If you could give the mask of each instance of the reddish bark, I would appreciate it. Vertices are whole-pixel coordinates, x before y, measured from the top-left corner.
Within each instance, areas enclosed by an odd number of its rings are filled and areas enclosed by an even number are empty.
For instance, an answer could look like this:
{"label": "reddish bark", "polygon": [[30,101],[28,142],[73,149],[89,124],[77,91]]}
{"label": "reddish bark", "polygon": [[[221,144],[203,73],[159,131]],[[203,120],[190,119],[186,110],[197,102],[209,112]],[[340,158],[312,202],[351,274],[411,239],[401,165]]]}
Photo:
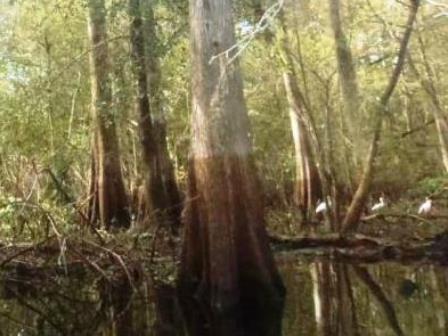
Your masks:
{"label": "reddish bark", "polygon": [[322,198],[322,186],[312,149],[310,140],[309,129],[304,121],[307,117],[303,116],[306,112],[304,107],[303,98],[297,85],[297,80],[293,74],[289,73],[283,73],[284,81],[290,108],[290,119],[293,136],[295,150],[296,172],[296,178],[294,192],[295,201],[302,213],[303,222],[307,222],[310,218],[312,212],[318,199]]}
{"label": "reddish bark", "polygon": [[[253,330],[254,326],[247,326],[249,319],[244,318],[245,314],[260,316],[263,310],[273,306],[281,305],[283,289],[270,249],[264,225],[262,203],[253,165],[248,159],[230,155],[219,158],[212,158],[191,161],[190,180],[188,194],[192,196],[185,213],[185,242],[182,256],[180,273],[182,293],[192,293],[200,299],[199,306],[206,306],[217,319],[222,318],[221,313],[234,313],[241,318],[226,320],[214,325],[210,335],[222,335],[240,328]],[[261,329],[259,335],[266,334]]]}
{"label": "reddish bark", "polygon": [[[129,0],[129,12],[131,19],[130,33],[131,37],[132,57],[134,76],[136,81],[137,111],[139,118],[140,139],[145,170],[145,205],[137,207],[146,213],[137,215],[144,220],[140,222],[140,226],[148,220],[166,225],[174,230],[179,226],[180,216],[180,199],[167,149],[165,129],[159,130],[160,123],[155,124],[153,120],[153,112],[152,107],[161,108],[159,104],[150,104],[150,97],[149,93],[151,84],[158,85],[158,81],[153,75],[154,83],[150,83],[151,74],[148,74],[147,67],[152,69],[151,73],[159,69],[151,66],[155,61],[149,62],[147,52],[145,48],[145,31],[142,19],[140,0]],[[158,99],[157,92],[153,91],[153,102]]]}
{"label": "reddish bark", "polygon": [[114,118],[112,111],[112,95],[109,78],[108,54],[105,9],[104,0],[89,0],[89,35],[92,47],[90,55],[92,103],[92,112],[94,123],[93,157],[90,188],[92,200],[88,211],[90,223],[100,222],[101,226],[107,229],[114,227],[129,227],[130,221],[127,196],[125,190],[121,169],[120,153]]}
{"label": "reddish bark", "polygon": [[225,51],[235,44],[231,0],[190,0],[192,46],[193,82],[192,146],[189,171],[189,186],[184,219],[185,225],[184,242],[179,273],[179,288],[184,300],[185,313],[190,317],[189,329],[193,334],[204,335],[273,334],[273,330],[280,331],[280,320],[267,326],[268,317],[273,317],[271,309],[274,305],[278,314],[282,309],[284,289],[273,258],[266,233],[261,195],[255,167],[251,159],[252,148],[249,136],[249,122],[243,94],[243,84],[237,59],[229,63],[233,53],[226,55]]}

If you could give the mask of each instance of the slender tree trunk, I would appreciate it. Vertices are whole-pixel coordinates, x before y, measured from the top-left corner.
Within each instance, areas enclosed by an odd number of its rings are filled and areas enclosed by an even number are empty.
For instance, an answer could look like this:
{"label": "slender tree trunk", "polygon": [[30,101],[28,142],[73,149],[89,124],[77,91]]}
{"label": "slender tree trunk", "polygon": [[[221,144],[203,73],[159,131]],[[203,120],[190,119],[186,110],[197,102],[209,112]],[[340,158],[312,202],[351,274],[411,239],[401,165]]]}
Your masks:
{"label": "slender tree trunk", "polygon": [[283,75],[290,111],[289,113],[294,143],[296,168],[296,178],[294,192],[295,201],[301,210],[304,222],[309,219],[318,199],[322,198],[322,192],[321,183],[312,151],[308,133],[309,131],[303,120],[303,115],[305,112],[303,108],[300,91],[297,86],[297,80],[292,73],[285,72]]}
{"label": "slender tree trunk", "polygon": [[342,27],[340,8],[340,0],[329,0],[330,18],[332,28],[335,42],[335,49],[338,68],[340,87],[341,86],[344,105],[343,125],[347,132],[347,137],[350,141],[350,145],[344,144],[345,155],[349,159],[346,163],[348,172],[348,186],[353,192],[353,186],[356,179],[355,172],[359,165],[360,157],[363,152],[362,137],[360,132],[362,123],[360,109],[360,97],[356,71],[349,43]]}
{"label": "slender tree trunk", "polygon": [[336,232],[340,231],[341,227],[340,218],[340,195],[341,195],[338,184],[336,170],[334,166],[334,146],[333,142],[334,136],[333,125],[335,125],[334,116],[334,110],[332,109],[331,98],[331,77],[325,81],[325,144],[323,154],[325,167],[328,177],[328,188],[333,202],[331,206],[332,211],[331,216],[332,229]]}
{"label": "slender tree trunk", "polygon": [[434,117],[436,122],[436,127],[438,135],[442,159],[442,163],[444,167],[446,173],[448,173],[448,118],[447,113],[443,110],[439,107],[435,106],[433,110]]}
{"label": "slender tree trunk", "polygon": [[[303,223],[308,221],[318,199],[322,197],[322,193],[325,195],[330,195],[326,175],[323,164],[324,158],[318,138],[315,124],[303,94],[298,85],[298,81],[290,51],[286,34],[286,29],[284,25],[284,18],[281,12],[282,31],[279,43],[280,52],[283,62],[284,70],[283,77],[289,105],[291,126],[293,137],[295,150],[296,172],[296,179],[294,191],[295,199],[302,213]],[[331,226],[331,219],[326,211],[325,215],[327,224]]]}
{"label": "slender tree trunk", "polygon": [[176,180],[174,167],[168,151],[166,119],[163,104],[161,82],[162,77],[159,58],[161,57],[160,45],[156,32],[157,23],[155,19],[151,1],[145,1],[141,4],[144,14],[143,28],[146,36],[145,41],[146,63],[149,85],[149,98],[152,115],[154,133],[161,170],[162,184],[167,204],[167,213],[170,219],[175,226],[179,225],[182,206],[182,198]]}
{"label": "slender tree trunk", "polygon": [[345,217],[343,221],[343,228],[344,232],[353,231],[358,227],[359,221],[370,190],[374,172],[373,164],[378,152],[378,145],[380,138],[384,116],[387,112],[388,103],[397,84],[404,65],[408,46],[419,5],[419,0],[412,0],[404,34],[400,43],[400,47],[398,55],[398,59],[386,88],[380,99],[379,104],[376,110],[374,125],[374,131],[363,170],[362,177]]}
{"label": "slender tree trunk", "polygon": [[[329,155],[324,150],[318,135],[312,113],[312,108],[310,104],[308,82],[302,55],[302,48],[300,40],[300,25],[296,23],[295,33],[297,40],[297,53],[303,85],[303,90],[298,86],[299,81],[291,51],[291,42],[287,37],[286,21],[283,10],[279,13],[281,29],[279,41],[279,51],[283,63],[284,71],[283,75],[290,111],[291,126],[295,143],[296,161],[296,167],[295,200],[302,212],[304,220],[308,219],[315,207],[316,201],[320,198],[332,200],[331,204],[327,203],[328,210],[324,214],[325,222],[329,230],[339,230],[338,194],[335,175],[332,169]],[[300,0],[295,7],[288,7],[289,11],[294,10],[299,11],[301,24],[305,26],[309,19],[309,0]],[[330,119],[330,108],[328,108],[329,96],[329,79],[325,80],[318,76],[326,91],[327,123]],[[301,177],[308,174],[311,178],[307,182],[301,181]],[[331,150],[331,141],[326,141],[327,151]],[[301,148],[309,149],[306,153]]]}
{"label": "slender tree trunk", "polygon": [[338,70],[340,78],[342,91],[344,99],[348,122],[348,127],[351,129],[352,137],[357,125],[353,124],[356,120],[360,120],[360,103],[359,90],[356,72],[350,47],[346,36],[342,28],[340,13],[340,0],[329,0],[331,25],[334,34],[336,55],[338,66]]}
{"label": "slender tree trunk", "polygon": [[179,223],[179,217],[169,218],[168,211],[171,205],[169,197],[167,194],[163,179],[163,166],[161,162],[161,149],[156,134],[152,119],[150,101],[148,95],[148,79],[145,49],[145,38],[141,13],[140,0],[129,0],[129,14],[131,19],[130,36],[131,36],[132,60],[133,70],[136,83],[137,111],[139,118],[139,124],[142,155],[145,168],[145,206],[143,207],[139,204],[139,209],[146,212],[140,225],[144,224],[147,220],[163,224],[171,224],[173,228]]}
{"label": "slender tree trunk", "polygon": [[408,132],[412,131],[413,127],[413,122],[411,106],[413,106],[410,104],[411,100],[409,89],[405,86],[404,90],[403,105],[404,105],[403,112],[403,116],[406,122],[406,132]]}
{"label": "slender tree trunk", "polygon": [[330,20],[335,42],[335,49],[338,68],[340,87],[341,86],[344,105],[343,126],[347,133],[347,137],[350,141],[349,146],[345,141],[344,146],[345,156],[349,159],[346,163],[348,172],[348,187],[353,190],[354,181],[356,181],[355,172],[359,165],[360,157],[364,149],[362,137],[360,132],[362,123],[360,109],[360,97],[356,71],[349,43],[342,27],[340,11],[340,0],[329,0]]}
{"label": "slender tree trunk", "polygon": [[96,132],[95,132],[92,139],[91,144],[92,150],[91,148],[91,152],[90,175],[91,173],[89,184],[89,195],[90,195],[88,203],[87,215],[88,223],[83,223],[88,225],[90,224],[94,224],[99,217],[99,210],[98,185],[97,181],[98,181],[96,174],[99,172],[97,159],[99,155],[96,153],[97,147]]}
{"label": "slender tree trunk", "polygon": [[89,219],[91,223],[100,222],[101,226],[107,229],[111,227],[129,227],[130,220],[128,206],[128,201],[122,176],[119,145],[111,103],[112,95],[109,77],[109,65],[106,26],[106,17],[104,0],[89,0],[88,4],[89,20],[89,34],[92,50],[90,54],[92,109],[95,136],[94,141],[93,158],[90,188],[92,200],[91,206],[95,207],[98,203],[98,212],[92,209],[87,212],[94,216]]}
{"label": "slender tree trunk", "polygon": [[188,198],[186,203],[184,240],[179,273],[179,288],[184,297],[194,297],[195,308],[184,309],[186,315],[197,319],[204,318],[199,308],[207,307],[211,324],[205,325],[199,330],[190,323],[189,328],[202,335],[234,335],[241,334],[274,335],[280,331],[280,321],[272,322],[266,312],[276,305],[275,316],[282,311],[284,289],[269,246],[265,226],[259,182],[252,159],[252,147],[249,137],[249,122],[243,94],[243,84],[237,59],[229,64],[229,58],[223,52],[235,44],[231,0],[190,0],[190,19],[192,47],[193,84],[192,145],[190,157]]}
{"label": "slender tree trunk", "polygon": [[443,166],[445,171],[448,173],[448,114],[440,101],[434,80],[434,76],[428,58],[424,49],[423,40],[419,36],[420,47],[426,75],[426,79],[421,75],[417,69],[410,55],[408,57],[411,70],[416,76],[425,91],[431,100],[432,106],[432,110],[436,126],[439,142]]}

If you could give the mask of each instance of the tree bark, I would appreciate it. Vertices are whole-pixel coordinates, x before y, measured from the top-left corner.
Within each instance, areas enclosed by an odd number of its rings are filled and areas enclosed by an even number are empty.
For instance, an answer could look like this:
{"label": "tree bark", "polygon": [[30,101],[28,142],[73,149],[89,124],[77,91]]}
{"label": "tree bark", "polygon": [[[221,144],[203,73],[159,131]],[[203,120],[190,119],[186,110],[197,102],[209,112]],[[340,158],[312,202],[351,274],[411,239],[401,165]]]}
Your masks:
{"label": "tree bark", "polygon": [[153,5],[150,1],[145,1],[141,4],[143,12],[143,29],[146,35],[145,42],[147,76],[149,83],[149,99],[152,115],[154,135],[156,140],[157,152],[161,170],[162,184],[168,208],[166,210],[169,218],[176,227],[180,224],[180,218],[182,207],[182,198],[177,184],[174,167],[168,149],[166,119],[163,104],[163,97],[161,84],[162,74],[161,75],[160,61],[161,53],[159,40],[156,33],[157,22],[154,16]]}
{"label": "tree bark", "polygon": [[206,307],[212,324],[189,324],[189,329],[199,332],[195,326],[202,325],[200,335],[234,335],[241,334],[273,335],[280,333],[280,319],[269,325],[265,322],[270,319],[267,310],[275,306],[276,316],[282,311],[284,291],[283,285],[275,265],[266,234],[260,187],[252,157],[252,147],[249,135],[249,122],[243,94],[243,85],[238,60],[228,63],[234,53],[227,56],[225,51],[235,44],[231,0],[190,0],[191,52],[193,71],[192,87],[193,91],[192,142],[190,156],[188,197],[184,214],[185,227],[183,247],[179,272],[179,288],[184,297],[194,297],[195,308],[185,308],[185,314],[189,316],[196,315],[196,320],[205,318],[200,309]]}
{"label": "tree bark", "polygon": [[433,109],[434,118],[436,122],[436,127],[438,135],[441,154],[442,158],[442,162],[445,172],[448,173],[448,117],[446,112],[442,109],[440,103],[437,107],[436,104]]}
{"label": "tree bark", "polygon": [[[311,224],[311,215],[319,198],[332,201],[327,203],[327,210],[324,214],[325,224],[329,230],[338,230],[339,216],[337,195],[338,195],[335,175],[331,167],[331,155],[326,155],[331,146],[330,140],[325,143],[329,148],[324,152],[314,120],[308,92],[307,78],[301,50],[300,33],[299,35],[300,26],[297,26],[294,33],[297,40],[298,61],[302,75],[303,89],[299,87],[299,78],[292,55],[291,46],[292,42],[287,33],[287,20],[282,9],[279,14],[280,28],[279,35],[279,52],[282,62],[284,83],[289,106],[291,126],[295,146],[296,178],[294,189],[295,201],[302,213],[303,223]],[[309,21],[309,2],[300,0],[297,7],[291,8],[299,11],[303,26]],[[326,106],[329,102],[329,84],[327,80],[317,76],[325,88],[326,92]],[[327,109],[326,121],[330,121],[330,109]]]}
{"label": "tree bark", "polygon": [[[155,222],[163,224],[174,229],[178,226],[179,220],[179,216],[174,214],[171,207],[179,206],[179,204],[172,204],[170,196],[163,178],[163,158],[160,137],[156,136],[155,127],[152,120],[152,113],[148,91],[148,77],[145,48],[145,38],[140,5],[140,0],[129,0],[129,15],[131,19],[130,33],[132,54],[131,55],[134,76],[136,84],[136,95],[137,99],[136,106],[139,122],[140,136],[142,155],[145,168],[145,187],[144,191],[145,199],[145,206],[138,205],[139,210],[144,211],[144,215],[137,218],[144,218],[139,224],[144,227],[147,222]],[[165,153],[167,154],[165,141]]]}
{"label": "tree bark", "polygon": [[[320,146],[313,118],[311,116],[309,107],[298,85],[298,81],[287,39],[283,13],[281,12],[281,18],[282,30],[280,36],[279,47],[284,69],[283,74],[284,83],[288,101],[290,120],[295,150],[296,175],[296,179],[294,187],[294,195],[295,201],[301,211],[303,224],[309,222],[313,210],[318,199],[322,198],[322,194],[329,195],[329,190],[327,181],[323,166],[323,155],[315,155],[315,153],[321,153]],[[330,226],[331,220],[327,213],[325,214],[328,223]],[[330,204],[326,205],[330,208]]]}
{"label": "tree bark", "polygon": [[293,137],[295,151],[296,173],[296,178],[294,190],[294,195],[295,201],[302,213],[302,219],[305,223],[310,217],[318,199],[322,198],[322,192],[321,183],[312,151],[307,128],[303,120],[303,115],[305,112],[303,108],[302,97],[298,88],[295,76],[292,73],[284,72],[283,77],[288,99],[290,120]]}
{"label": "tree bark", "polygon": [[104,0],[89,0],[88,4],[89,20],[88,28],[92,52],[90,53],[92,113],[94,123],[93,160],[91,168],[91,178],[90,189],[92,201],[88,213],[92,216],[88,219],[93,223],[100,222],[101,226],[107,229],[112,227],[121,228],[129,228],[130,220],[128,206],[128,201],[122,176],[119,145],[111,103],[112,95],[109,77],[109,65],[106,26],[106,18]]}
{"label": "tree bark", "polygon": [[352,137],[357,125],[351,124],[355,121],[360,119],[360,100],[358,83],[353,58],[347,38],[342,28],[340,13],[340,0],[329,0],[331,24],[334,36],[337,62],[343,96],[344,97],[345,107],[348,119],[348,127],[351,129]]}
{"label": "tree bark", "polygon": [[350,148],[345,147],[346,155],[351,161],[346,162],[350,177],[348,182],[351,188],[356,179],[352,172],[358,167],[361,153],[363,149],[361,145],[362,141],[360,130],[361,126],[360,99],[359,89],[355,67],[349,43],[342,27],[340,11],[340,0],[329,0],[330,17],[331,25],[333,31],[340,84],[342,91],[344,106],[344,123],[346,126],[351,144]]}
{"label": "tree bark", "polygon": [[441,102],[434,81],[434,75],[424,48],[423,42],[420,36],[419,37],[420,47],[426,75],[426,79],[421,75],[417,69],[410,55],[408,57],[410,68],[420,82],[422,87],[431,100],[433,114],[436,125],[436,127],[444,170],[448,173],[448,115]]}
{"label": "tree bark", "polygon": [[374,169],[373,164],[378,152],[378,145],[380,138],[384,116],[386,116],[388,103],[397,84],[404,65],[407,50],[413,27],[419,6],[420,0],[412,0],[404,34],[400,44],[398,59],[388,83],[380,99],[375,116],[373,134],[364,166],[361,180],[343,221],[343,232],[355,231],[358,226],[360,218],[369,193],[374,173]]}

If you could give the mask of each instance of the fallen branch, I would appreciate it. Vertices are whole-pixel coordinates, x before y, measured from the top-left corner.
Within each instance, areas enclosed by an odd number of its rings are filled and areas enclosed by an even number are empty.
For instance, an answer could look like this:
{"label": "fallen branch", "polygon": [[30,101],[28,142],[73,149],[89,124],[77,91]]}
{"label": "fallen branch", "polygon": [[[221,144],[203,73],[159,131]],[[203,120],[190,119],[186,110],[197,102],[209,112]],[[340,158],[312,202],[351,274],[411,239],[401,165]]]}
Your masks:
{"label": "fallen branch", "polygon": [[350,237],[345,237],[338,234],[328,234],[328,235],[317,237],[289,237],[277,235],[270,235],[270,240],[272,244],[288,249],[297,249],[320,248],[330,247],[339,248],[367,247],[372,248],[381,246],[386,244],[385,242],[373,237],[364,236],[360,234],[356,234]]}
{"label": "fallen branch", "polygon": [[123,270],[128,280],[129,284],[135,292],[136,288],[132,277],[126,264],[123,260],[121,256],[112,250],[97,244],[88,240],[84,240],[82,241],[105,252],[110,255],[113,259],[115,259]]}
{"label": "fallen branch", "polygon": [[409,218],[424,222],[430,225],[435,225],[435,223],[434,222],[429,220],[428,218],[435,219],[448,219],[448,215],[432,215],[429,217],[425,217],[427,218],[417,215],[413,214],[401,213],[376,213],[378,214],[374,214],[361,218],[361,222],[368,222],[374,219],[384,219],[388,217],[391,218]]}
{"label": "fallen branch", "polygon": [[104,270],[95,262],[90,260],[80,252],[72,246],[69,246],[69,251],[81,259],[83,263],[87,264],[89,266],[93,269],[97,271],[109,284],[113,282],[109,279],[109,278]]}
{"label": "fallen branch", "polygon": [[46,243],[52,239],[56,237],[57,236],[50,236],[38,243],[30,246],[13,254],[1,261],[0,265],[0,269],[2,268],[8,263],[20,256],[32,251]]}
{"label": "fallen branch", "polygon": [[401,138],[404,138],[416,132],[420,131],[424,129],[428,126],[435,123],[435,119],[431,119],[422,125],[416,127],[412,129],[405,132],[401,133]]}
{"label": "fallen branch", "polygon": [[271,235],[270,239],[273,246],[276,251],[299,251],[314,255],[320,255],[352,261],[372,262],[391,261],[397,261],[404,262],[411,261],[428,260],[445,265],[448,264],[448,231],[429,239],[409,239],[400,242],[384,239],[375,238],[357,234],[349,236],[341,236],[337,234],[332,234],[321,237],[288,237]]}

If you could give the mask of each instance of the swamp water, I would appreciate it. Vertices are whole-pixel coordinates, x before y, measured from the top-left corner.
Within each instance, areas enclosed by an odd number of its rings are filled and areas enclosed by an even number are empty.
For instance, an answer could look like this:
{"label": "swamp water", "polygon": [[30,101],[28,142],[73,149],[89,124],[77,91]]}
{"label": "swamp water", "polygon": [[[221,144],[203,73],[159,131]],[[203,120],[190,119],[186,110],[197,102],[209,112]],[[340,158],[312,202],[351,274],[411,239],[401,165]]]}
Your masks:
{"label": "swamp water", "polygon": [[[359,265],[288,253],[277,254],[277,260],[287,292],[282,324],[282,335],[288,336],[297,335],[402,335],[429,336],[448,335],[448,268],[423,263],[415,264],[384,263]],[[109,283],[102,277],[84,270],[74,272],[68,276],[51,274],[45,271],[35,272],[18,267],[12,272],[0,273],[0,336],[92,335],[140,336],[149,335],[185,335],[182,326],[180,310],[177,306],[173,289],[167,286],[154,287],[145,282],[133,290],[126,277]]]}

